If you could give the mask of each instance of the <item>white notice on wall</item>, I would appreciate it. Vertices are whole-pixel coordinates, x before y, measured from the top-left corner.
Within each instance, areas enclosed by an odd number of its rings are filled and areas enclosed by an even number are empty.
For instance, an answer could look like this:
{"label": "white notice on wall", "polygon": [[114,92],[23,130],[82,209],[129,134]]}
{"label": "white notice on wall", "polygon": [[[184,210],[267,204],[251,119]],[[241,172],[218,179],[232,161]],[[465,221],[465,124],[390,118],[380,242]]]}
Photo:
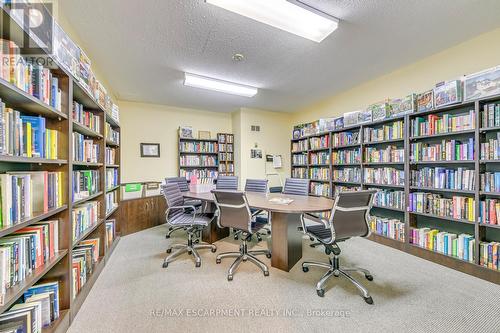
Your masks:
{"label": "white notice on wall", "polygon": [[282,159],[281,155],[273,155],[273,168],[282,168]]}

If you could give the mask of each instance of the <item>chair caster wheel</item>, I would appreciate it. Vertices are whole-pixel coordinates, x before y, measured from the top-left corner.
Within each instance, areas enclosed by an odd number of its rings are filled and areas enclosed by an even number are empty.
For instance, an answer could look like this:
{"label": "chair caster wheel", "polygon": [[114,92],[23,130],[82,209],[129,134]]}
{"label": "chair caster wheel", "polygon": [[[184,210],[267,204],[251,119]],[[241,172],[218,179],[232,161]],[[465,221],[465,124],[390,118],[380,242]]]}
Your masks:
{"label": "chair caster wheel", "polygon": [[261,237],[257,237],[258,242],[262,241],[262,238]]}
{"label": "chair caster wheel", "polygon": [[235,235],[234,238],[236,240],[238,240],[239,236],[238,238],[238,235]]}
{"label": "chair caster wheel", "polygon": [[314,244],[310,244],[308,245],[312,248],[315,248],[317,246]]}
{"label": "chair caster wheel", "polygon": [[314,241],[314,238],[310,237],[309,236],[310,241]]}
{"label": "chair caster wheel", "polygon": [[167,230],[172,231],[173,229],[173,227],[169,227],[169,229]]}
{"label": "chair caster wheel", "polygon": [[197,240],[194,241],[195,244],[198,244],[200,242],[198,238]]}
{"label": "chair caster wheel", "polygon": [[266,256],[269,260],[272,256],[272,254],[271,253],[267,253]]}
{"label": "chair caster wheel", "polygon": [[216,259],[216,264],[220,264],[221,263],[221,259]]}
{"label": "chair caster wheel", "polygon": [[324,297],[325,292],[324,289],[318,289],[317,291],[317,295],[320,297]]}
{"label": "chair caster wheel", "polygon": [[172,249],[170,248],[166,250],[166,253],[171,253],[172,251]]}
{"label": "chair caster wheel", "polygon": [[164,262],[162,266],[163,268],[167,268],[168,266],[168,262]]}
{"label": "chair caster wheel", "polygon": [[264,272],[264,276],[267,276],[265,277],[269,276],[269,271],[264,271],[263,274]]}
{"label": "chair caster wheel", "polygon": [[165,238],[168,239],[170,238],[170,235],[166,235]]}
{"label": "chair caster wheel", "polygon": [[217,250],[217,248],[212,248],[211,251],[213,253],[215,253]]}
{"label": "chair caster wheel", "polygon": [[305,266],[302,267],[303,272],[307,273],[309,270],[309,268]]}
{"label": "chair caster wheel", "polygon": [[373,276],[371,275],[365,275],[366,279],[369,281],[373,281]]}
{"label": "chair caster wheel", "polygon": [[195,267],[198,267],[196,268],[201,267],[201,262],[196,262],[195,265]]}
{"label": "chair caster wheel", "polygon": [[271,235],[271,231],[269,229],[267,232],[267,235]]}
{"label": "chair caster wheel", "polygon": [[328,249],[325,249],[325,253],[326,255],[330,255],[331,253],[332,252]]}
{"label": "chair caster wheel", "polygon": [[371,305],[373,304],[373,300],[372,297],[365,297],[364,299],[366,303]]}
{"label": "chair caster wheel", "polygon": [[192,255],[192,251],[188,251],[188,254],[191,255]]}
{"label": "chair caster wheel", "polygon": [[232,275],[228,275],[227,279],[229,280],[227,281],[232,281],[233,280],[233,276]]}

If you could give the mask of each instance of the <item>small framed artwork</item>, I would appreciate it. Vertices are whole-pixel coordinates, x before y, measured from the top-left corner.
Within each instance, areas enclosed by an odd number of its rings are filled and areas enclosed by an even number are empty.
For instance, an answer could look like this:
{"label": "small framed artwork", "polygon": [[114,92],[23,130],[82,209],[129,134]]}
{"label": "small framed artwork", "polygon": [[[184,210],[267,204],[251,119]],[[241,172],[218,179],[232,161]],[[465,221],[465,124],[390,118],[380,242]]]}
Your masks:
{"label": "small framed artwork", "polygon": [[140,149],[141,157],[160,157],[160,144],[156,143],[141,143],[140,145]]}
{"label": "small framed artwork", "polygon": [[188,126],[180,126],[179,129],[179,134],[180,138],[184,138],[191,139],[193,138],[193,131],[192,127]]}
{"label": "small framed artwork", "polygon": [[251,158],[254,159],[262,159],[262,150],[260,149],[251,149]]}
{"label": "small framed artwork", "polygon": [[207,140],[211,139],[211,135],[210,131],[198,131],[198,138],[202,140]]}

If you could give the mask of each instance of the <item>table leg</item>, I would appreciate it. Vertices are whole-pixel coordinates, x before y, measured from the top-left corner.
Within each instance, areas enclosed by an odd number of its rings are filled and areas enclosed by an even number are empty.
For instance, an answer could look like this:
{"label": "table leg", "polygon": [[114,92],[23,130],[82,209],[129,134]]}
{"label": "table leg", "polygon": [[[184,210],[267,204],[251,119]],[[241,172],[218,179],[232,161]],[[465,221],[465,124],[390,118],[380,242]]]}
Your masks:
{"label": "table leg", "polygon": [[271,212],[272,233],[272,251],[271,266],[288,272],[302,257],[302,235],[296,228],[300,225],[300,214],[295,214]]}
{"label": "table leg", "polygon": [[[230,233],[228,228],[220,228],[218,227],[216,219],[214,219],[207,228],[203,229],[202,236],[202,241],[211,244],[221,239],[228,237]],[[207,208],[203,211],[209,213],[207,212],[214,213],[216,208],[214,203],[207,203]]]}

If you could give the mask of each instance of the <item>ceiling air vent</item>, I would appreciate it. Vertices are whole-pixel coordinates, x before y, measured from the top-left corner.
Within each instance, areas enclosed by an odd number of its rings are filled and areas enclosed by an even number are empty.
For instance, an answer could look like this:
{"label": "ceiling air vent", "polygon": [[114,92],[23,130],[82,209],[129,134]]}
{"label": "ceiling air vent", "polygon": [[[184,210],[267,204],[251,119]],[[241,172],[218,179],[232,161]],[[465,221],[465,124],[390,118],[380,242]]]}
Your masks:
{"label": "ceiling air vent", "polygon": [[260,132],[260,126],[258,125],[251,125],[251,131],[254,132]]}

